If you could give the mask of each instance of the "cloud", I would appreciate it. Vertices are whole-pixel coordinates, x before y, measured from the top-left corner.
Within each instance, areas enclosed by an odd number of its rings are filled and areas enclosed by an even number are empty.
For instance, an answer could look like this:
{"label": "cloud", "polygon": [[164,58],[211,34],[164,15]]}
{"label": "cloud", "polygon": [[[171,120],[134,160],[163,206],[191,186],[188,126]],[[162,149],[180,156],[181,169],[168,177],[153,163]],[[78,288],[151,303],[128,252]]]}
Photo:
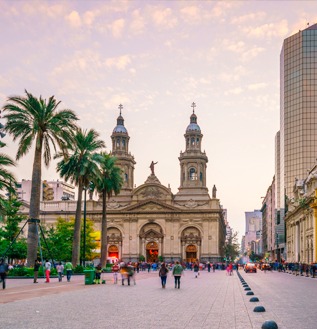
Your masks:
{"label": "cloud", "polygon": [[86,26],[92,26],[95,20],[96,16],[96,12],[90,11],[88,11],[84,13],[83,17],[83,21]]}
{"label": "cloud", "polygon": [[105,62],[106,66],[111,68],[114,67],[118,69],[119,70],[124,70],[127,66],[127,65],[131,63],[131,59],[129,55],[122,55],[124,56],[115,57],[106,59]]}
{"label": "cloud", "polygon": [[78,12],[76,11],[72,11],[70,14],[65,17],[66,21],[68,22],[71,27],[76,28],[80,27],[82,25],[82,21],[80,16]]}
{"label": "cloud", "polygon": [[175,27],[178,23],[177,17],[173,15],[173,13],[171,9],[170,8],[166,8],[162,9],[156,8],[158,9],[154,9],[152,13],[152,17],[155,24],[156,25],[161,28],[169,29]]}
{"label": "cloud", "polygon": [[180,11],[181,14],[183,19],[187,22],[189,23],[198,22],[200,21],[201,17],[200,9],[196,6],[189,6],[182,8]]}
{"label": "cloud", "polygon": [[121,18],[122,19],[118,19],[113,22],[108,26],[112,34],[115,38],[120,38],[122,35],[123,30],[125,26],[125,20]]}
{"label": "cloud", "polygon": [[247,88],[250,90],[254,91],[266,88],[268,85],[268,84],[263,82],[261,83],[257,83],[248,85]]}
{"label": "cloud", "polygon": [[144,19],[140,13],[140,11],[138,10],[134,10],[132,13],[132,21],[130,25],[130,27],[131,31],[135,33],[135,34],[139,34],[143,32],[144,32],[145,27],[145,23]]}
{"label": "cloud", "polygon": [[242,29],[245,34],[250,37],[261,38],[273,38],[271,37],[284,38],[286,34],[287,35],[289,31],[288,24],[287,20],[284,19],[280,21],[281,22],[264,24],[260,26],[251,26],[243,27]]}
{"label": "cloud", "polygon": [[232,24],[234,25],[238,25],[244,23],[248,23],[251,21],[257,21],[257,22],[266,18],[266,13],[264,12],[258,12],[254,13],[250,13],[245,15],[234,17],[231,21]]}
{"label": "cloud", "polygon": [[243,41],[234,41],[226,39],[223,41],[223,45],[225,49],[238,54],[240,55],[240,60],[244,61],[248,61],[258,56],[258,54],[259,54],[265,50],[263,47],[253,46],[248,45]]}
{"label": "cloud", "polygon": [[226,73],[224,72],[220,74],[219,79],[220,80],[226,82],[237,81],[241,80],[244,76],[246,76],[248,72],[247,71],[245,67],[246,66],[239,66],[235,67],[232,71],[230,68],[230,73]]}
{"label": "cloud", "polygon": [[223,94],[228,95],[232,94],[236,95],[240,95],[243,91],[244,90],[240,87],[235,87],[237,88],[230,89],[224,92],[226,93]]}

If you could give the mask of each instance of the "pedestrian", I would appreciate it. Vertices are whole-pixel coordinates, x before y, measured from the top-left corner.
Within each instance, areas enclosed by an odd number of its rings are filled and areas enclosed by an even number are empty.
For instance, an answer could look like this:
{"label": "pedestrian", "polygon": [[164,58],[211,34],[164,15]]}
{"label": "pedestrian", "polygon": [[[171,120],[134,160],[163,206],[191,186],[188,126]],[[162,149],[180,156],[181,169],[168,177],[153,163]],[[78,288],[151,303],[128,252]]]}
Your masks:
{"label": "pedestrian", "polygon": [[199,274],[199,263],[197,262],[195,262],[193,266],[195,278],[197,278]]}
{"label": "pedestrian", "polygon": [[117,284],[118,280],[118,274],[120,270],[120,267],[117,261],[113,266],[112,269],[114,281],[114,284]]}
{"label": "pedestrian", "polygon": [[69,262],[66,262],[65,266],[67,279],[67,282],[70,282],[72,274],[73,267],[71,262],[67,261]]}
{"label": "pedestrian", "polygon": [[60,261],[56,268],[57,269],[58,277],[58,281],[61,282],[62,280],[63,273],[64,271],[64,267]]}
{"label": "pedestrian", "polygon": [[212,265],[213,269],[213,272],[215,272],[216,268],[216,263],[213,263],[213,267]]}
{"label": "pedestrian", "polygon": [[233,273],[233,265],[231,262],[228,267],[229,267],[229,275],[231,276]]}
{"label": "pedestrian", "polygon": [[121,264],[120,262],[120,271],[121,275],[122,285],[124,285],[124,280],[127,279],[128,283],[129,286],[130,284],[130,276],[128,274],[128,270],[127,263],[126,265],[123,261]]}
{"label": "pedestrian", "polygon": [[211,266],[210,262],[209,261],[207,264],[208,271],[210,274]]}
{"label": "pedestrian", "polygon": [[45,283],[49,283],[50,282],[50,278],[51,264],[48,259],[47,259],[45,263],[45,273],[46,279]]}
{"label": "pedestrian", "polygon": [[39,269],[41,264],[38,259],[36,259],[34,265],[34,283],[38,283],[38,275]]}
{"label": "pedestrian", "polygon": [[161,265],[161,267],[159,271],[159,275],[161,279],[162,288],[165,288],[167,279],[167,274],[169,271],[166,266],[167,265],[163,262]]}
{"label": "pedestrian", "polygon": [[176,263],[174,267],[173,266],[173,271],[172,273],[174,277],[175,283],[175,288],[181,289],[180,288],[180,279],[183,272],[183,268],[180,264],[179,261],[176,261]]}
{"label": "pedestrian", "polygon": [[1,258],[0,261],[0,277],[2,282],[2,286],[4,290],[6,287],[6,280],[7,274],[9,270],[8,268],[8,264],[6,263],[5,262],[3,258]]}
{"label": "pedestrian", "polygon": [[95,278],[95,282],[96,284],[100,284],[101,274],[102,270],[102,266],[100,262],[96,267]]}

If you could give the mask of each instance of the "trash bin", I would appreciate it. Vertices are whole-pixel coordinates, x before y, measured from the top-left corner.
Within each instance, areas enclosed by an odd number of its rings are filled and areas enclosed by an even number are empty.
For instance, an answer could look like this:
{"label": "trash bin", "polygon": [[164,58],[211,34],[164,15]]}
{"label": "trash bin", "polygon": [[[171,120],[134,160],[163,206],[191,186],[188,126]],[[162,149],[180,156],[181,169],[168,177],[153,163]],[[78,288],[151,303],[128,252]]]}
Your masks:
{"label": "trash bin", "polygon": [[95,270],[93,269],[86,269],[88,270],[84,270],[85,280],[85,285],[89,285],[94,284],[95,274]]}

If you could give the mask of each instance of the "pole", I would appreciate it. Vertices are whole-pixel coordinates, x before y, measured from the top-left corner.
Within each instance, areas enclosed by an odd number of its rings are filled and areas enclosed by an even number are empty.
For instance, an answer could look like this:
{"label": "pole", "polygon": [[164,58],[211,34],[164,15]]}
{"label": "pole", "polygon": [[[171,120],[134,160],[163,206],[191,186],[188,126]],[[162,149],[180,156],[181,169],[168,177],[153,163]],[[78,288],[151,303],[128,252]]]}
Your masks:
{"label": "pole", "polygon": [[85,186],[84,191],[84,229],[83,236],[84,234],[83,247],[83,265],[85,268],[86,252],[86,197],[87,189]]}

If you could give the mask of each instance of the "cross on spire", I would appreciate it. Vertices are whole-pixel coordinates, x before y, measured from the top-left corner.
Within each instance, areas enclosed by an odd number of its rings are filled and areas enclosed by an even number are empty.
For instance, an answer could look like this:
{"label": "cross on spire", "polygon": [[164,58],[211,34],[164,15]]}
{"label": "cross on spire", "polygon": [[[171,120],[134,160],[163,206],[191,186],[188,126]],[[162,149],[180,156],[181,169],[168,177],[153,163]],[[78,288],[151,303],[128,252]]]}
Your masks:
{"label": "cross on spire", "polygon": [[121,104],[120,103],[118,107],[120,110],[120,117],[121,115],[121,110],[123,109],[123,105]]}
{"label": "cross on spire", "polygon": [[196,104],[193,102],[191,106],[193,109],[193,113],[195,113],[195,110]]}

